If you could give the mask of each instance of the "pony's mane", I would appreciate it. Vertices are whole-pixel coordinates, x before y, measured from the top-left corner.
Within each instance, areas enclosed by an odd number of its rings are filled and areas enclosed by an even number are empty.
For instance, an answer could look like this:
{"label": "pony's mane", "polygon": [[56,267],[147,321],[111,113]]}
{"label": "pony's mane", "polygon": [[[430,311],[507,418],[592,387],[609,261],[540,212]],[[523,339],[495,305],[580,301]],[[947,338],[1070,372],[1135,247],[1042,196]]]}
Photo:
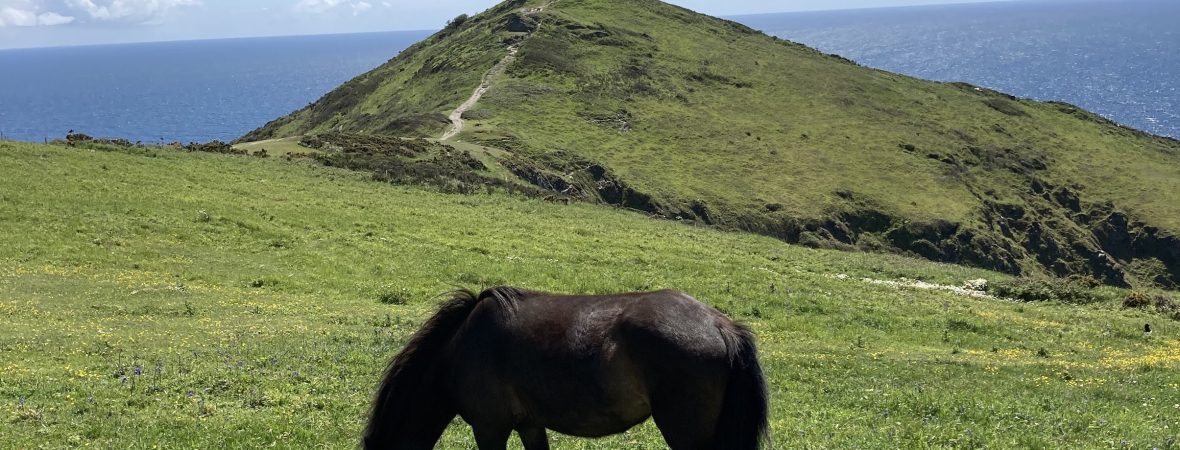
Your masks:
{"label": "pony's mane", "polygon": [[450,299],[441,305],[436,313],[414,334],[401,352],[393,358],[386,369],[374,400],[369,421],[364,432],[364,442],[376,441],[383,429],[404,420],[400,415],[408,405],[438,404],[434,400],[426,397],[437,394],[423,387],[432,380],[426,379],[431,367],[453,337],[463,325],[470,314],[481,301],[488,299],[495,300],[504,312],[512,311],[517,299],[524,295],[524,291],[510,287],[494,287],[477,294],[470,290],[460,289],[450,293]]}
{"label": "pony's mane", "polygon": [[518,288],[505,286],[499,286],[484,290],[477,297],[477,301],[488,299],[492,299],[497,302],[499,307],[502,312],[510,314],[515,311],[517,300],[526,295],[526,291]]}

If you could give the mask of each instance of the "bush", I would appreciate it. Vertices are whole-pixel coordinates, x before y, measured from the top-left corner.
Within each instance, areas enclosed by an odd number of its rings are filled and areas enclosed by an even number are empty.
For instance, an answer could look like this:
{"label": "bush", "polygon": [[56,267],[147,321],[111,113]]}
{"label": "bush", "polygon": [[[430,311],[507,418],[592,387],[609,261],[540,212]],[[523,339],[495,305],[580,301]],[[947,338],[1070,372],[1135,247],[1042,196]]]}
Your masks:
{"label": "bush", "polygon": [[1086,287],[1075,281],[1060,279],[1044,279],[1018,278],[1010,280],[993,282],[988,285],[988,292],[993,295],[1027,302],[1046,301],[1056,301],[1069,304],[1081,305],[1098,302],[1102,299],[1095,290]]}
{"label": "bush", "polygon": [[461,14],[447,22],[445,29],[448,30],[452,30],[457,28],[461,26],[469,20],[469,16],[466,14]]}
{"label": "bush", "polygon": [[234,149],[232,145],[218,140],[214,140],[206,143],[201,143],[191,142],[188,144],[183,146],[183,149],[189,152],[201,152],[222,154],[243,155],[247,154],[247,150]]}
{"label": "bush", "polygon": [[1174,320],[1180,320],[1180,305],[1170,295],[1159,293],[1149,293],[1138,291],[1132,291],[1125,296],[1122,300],[1122,307],[1129,309],[1143,309],[1143,311],[1148,311],[1155,308],[1155,312],[1163,315]]}
{"label": "bush", "polygon": [[1070,281],[1071,281],[1080,285],[1087,288],[1095,288],[1101,286],[1103,283],[1092,275],[1073,275],[1069,277]]}
{"label": "bush", "polygon": [[800,234],[798,245],[804,246],[810,248],[817,249],[830,248],[830,241],[824,239],[819,235],[813,232],[808,231]]}
{"label": "bush", "polygon": [[1160,293],[1148,293],[1140,291],[1130,291],[1123,299],[1122,306],[1127,309],[1153,310],[1157,313],[1175,320],[1180,320],[1180,305],[1173,298],[1168,295]]}
{"label": "bush", "polygon": [[1130,291],[1124,298],[1122,304],[1124,308],[1131,309],[1142,309],[1150,305],[1151,305],[1151,299],[1148,294],[1138,291]]}
{"label": "bush", "polygon": [[1153,300],[1157,312],[1166,316],[1174,320],[1180,321],[1180,305],[1171,297],[1164,295],[1156,295]]}

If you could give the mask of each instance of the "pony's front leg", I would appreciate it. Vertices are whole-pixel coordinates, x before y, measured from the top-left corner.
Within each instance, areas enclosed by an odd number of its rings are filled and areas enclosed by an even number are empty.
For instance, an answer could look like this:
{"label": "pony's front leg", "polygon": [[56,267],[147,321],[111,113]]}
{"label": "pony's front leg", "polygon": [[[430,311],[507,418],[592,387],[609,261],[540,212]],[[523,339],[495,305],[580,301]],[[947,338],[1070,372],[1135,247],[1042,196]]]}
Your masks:
{"label": "pony's front leg", "polygon": [[506,450],[508,440],[512,431],[511,427],[478,426],[472,425],[473,433],[479,450]]}
{"label": "pony's front leg", "polygon": [[523,428],[517,430],[525,450],[549,450],[550,448],[545,428]]}

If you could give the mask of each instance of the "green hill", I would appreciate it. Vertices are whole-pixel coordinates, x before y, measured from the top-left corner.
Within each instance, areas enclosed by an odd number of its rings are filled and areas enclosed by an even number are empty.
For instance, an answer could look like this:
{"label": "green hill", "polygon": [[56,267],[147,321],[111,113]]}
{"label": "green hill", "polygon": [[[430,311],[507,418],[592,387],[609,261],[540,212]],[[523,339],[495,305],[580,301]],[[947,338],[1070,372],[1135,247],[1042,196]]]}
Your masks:
{"label": "green hill", "polygon": [[[373,389],[387,360],[434,309],[442,292],[461,286],[476,288],[502,283],[562,292],[598,293],[670,287],[682,289],[750,325],[756,332],[772,395],[772,431],[776,448],[1169,448],[1180,430],[1175,395],[1180,384],[1180,327],[1162,313],[1179,317],[1176,294],[1134,293],[1108,287],[1063,291],[1062,302],[1022,303],[912,287],[911,279],[957,286],[970,279],[989,279],[992,293],[1017,293],[1023,284],[1001,274],[897,256],[809,249],[763,237],[705,229],[593,205],[563,205],[500,193],[465,195],[373,182],[369,175],[292,160],[86,143],[70,147],[0,142],[0,448],[350,448],[356,444]],[[626,434],[594,441],[556,437],[555,448],[666,448],[651,423]],[[470,431],[457,420],[439,448],[474,448]],[[1151,311],[1123,308],[1127,299],[1145,303]],[[1157,330],[1149,339],[1138,331],[1149,321]]]}
{"label": "green hill", "polygon": [[463,116],[467,123],[455,141],[468,145],[491,169],[572,198],[617,204],[662,216],[754,232],[815,247],[897,252],[1013,273],[1090,276],[1109,284],[1180,286],[1180,142],[1128,129],[1067,104],[1034,102],[963,84],[930,82],[868,68],[725,21],[652,0],[560,0],[549,2],[515,0],[454,24],[308,106],[243,137],[242,142],[331,132],[423,137],[440,137],[449,126],[448,116],[486,79],[487,91]]}

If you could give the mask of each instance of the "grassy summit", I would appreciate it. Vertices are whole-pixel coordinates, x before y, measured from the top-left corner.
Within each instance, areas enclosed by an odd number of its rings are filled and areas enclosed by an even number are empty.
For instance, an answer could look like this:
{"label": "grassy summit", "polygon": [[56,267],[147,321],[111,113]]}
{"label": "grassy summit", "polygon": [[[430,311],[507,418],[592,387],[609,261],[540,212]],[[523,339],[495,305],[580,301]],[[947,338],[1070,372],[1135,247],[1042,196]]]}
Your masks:
{"label": "grassy summit", "polygon": [[[1169,448],[1180,429],[1180,324],[1159,314],[1120,308],[1128,293],[1108,286],[1086,291],[1094,302],[1083,306],[1053,302],[1025,303],[878,284],[903,277],[953,285],[981,277],[1000,287],[1012,282],[1006,275],[898,256],[807,249],[764,237],[699,228],[592,205],[563,205],[503,194],[460,195],[373,182],[363,174],[277,158],[254,158],[162,149],[49,146],[0,142],[0,448],[351,448],[356,444],[371,395],[385,364],[453,286],[482,287],[502,283],[562,292],[596,293],[679,287],[755,329],[772,394],[772,431],[777,448]],[[555,439],[554,448],[667,448],[652,425],[603,440]],[[439,448],[474,448],[468,427],[456,422]],[[1180,298],[1159,293],[1157,301],[1175,306]],[[1138,331],[1149,321],[1156,329],[1149,339]]]}
{"label": "grassy summit", "polygon": [[1180,142],[1129,130],[1067,104],[1028,101],[963,84],[930,82],[867,68],[721,20],[653,0],[558,0],[550,3],[517,0],[451,26],[301,110],[248,134],[243,141],[336,132],[438,137],[448,127],[447,114],[467,99],[486,73],[504,59],[509,46],[520,49],[503,74],[488,78],[489,90],[465,116],[467,124],[457,140],[483,145],[503,168],[525,181],[577,198],[614,203],[660,215],[755,232],[816,247],[900,252],[1009,272],[1090,276],[1111,284],[1180,286]]}

